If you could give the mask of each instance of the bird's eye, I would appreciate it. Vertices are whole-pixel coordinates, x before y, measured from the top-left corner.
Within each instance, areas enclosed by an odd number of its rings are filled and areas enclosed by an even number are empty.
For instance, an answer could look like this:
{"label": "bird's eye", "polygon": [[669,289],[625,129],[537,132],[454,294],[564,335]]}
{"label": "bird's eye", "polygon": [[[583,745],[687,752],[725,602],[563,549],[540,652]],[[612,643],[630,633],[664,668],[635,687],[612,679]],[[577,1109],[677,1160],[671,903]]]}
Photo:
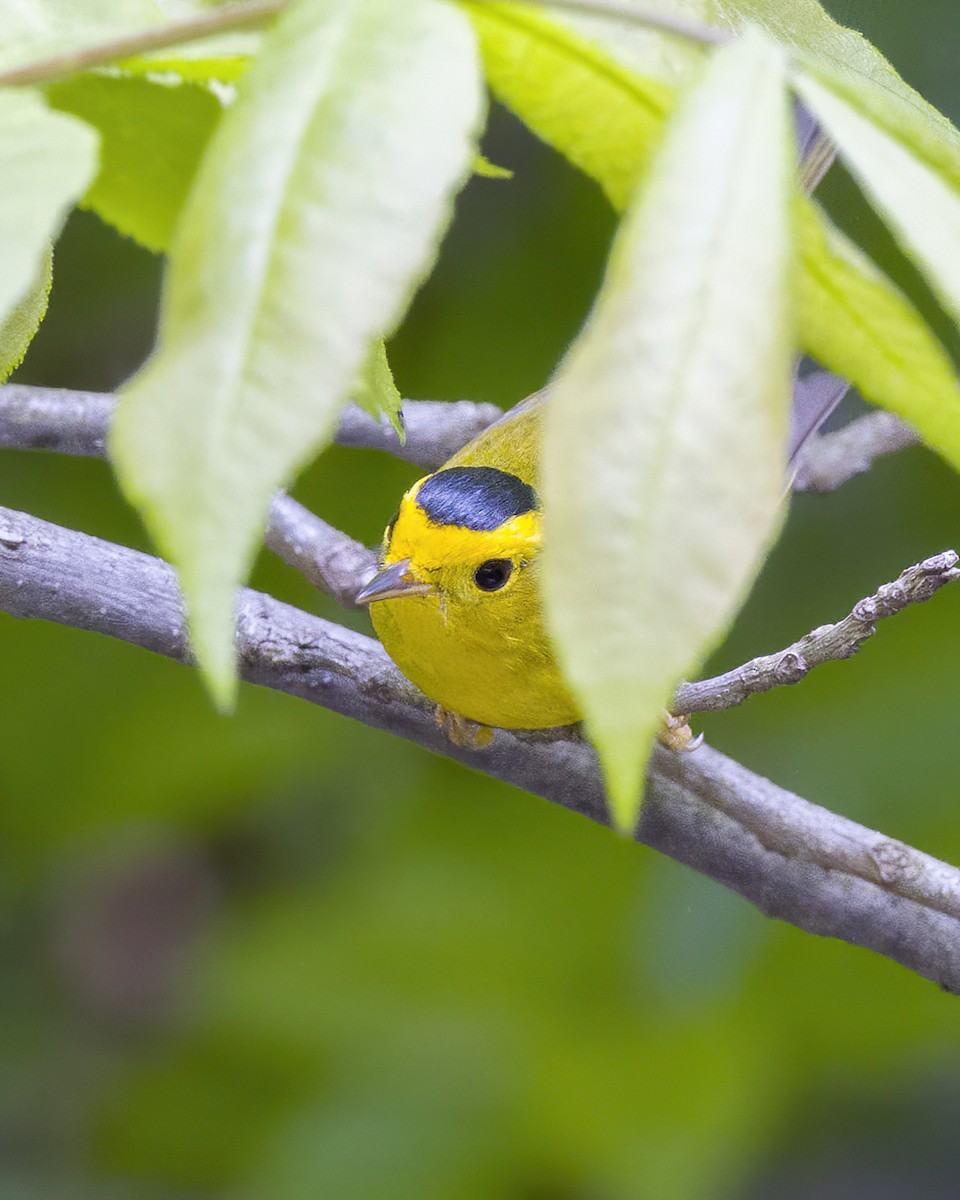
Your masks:
{"label": "bird's eye", "polygon": [[492,592],[500,589],[506,584],[512,573],[513,563],[508,559],[492,559],[481,564],[474,573],[474,581],[479,589],[486,592]]}

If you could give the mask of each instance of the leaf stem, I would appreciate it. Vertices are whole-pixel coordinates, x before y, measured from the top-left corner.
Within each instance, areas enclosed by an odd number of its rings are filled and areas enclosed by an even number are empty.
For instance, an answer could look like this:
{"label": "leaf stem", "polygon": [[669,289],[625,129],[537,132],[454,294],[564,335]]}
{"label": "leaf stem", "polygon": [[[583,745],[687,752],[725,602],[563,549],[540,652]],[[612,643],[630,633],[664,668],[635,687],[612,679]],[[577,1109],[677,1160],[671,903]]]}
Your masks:
{"label": "leaf stem", "polygon": [[[633,3],[629,0],[513,0],[518,3],[534,4],[540,7],[608,17],[622,20],[707,46],[717,46],[731,41],[734,34],[730,31],[673,14],[669,14]],[[470,4],[487,4],[492,0],[466,0]]]}
{"label": "leaf stem", "polygon": [[148,52],[178,45],[217,34],[256,26],[272,20],[288,6],[288,0],[251,0],[245,3],[228,5],[207,14],[58,54],[0,72],[0,87],[46,84],[88,69],[107,65]]}

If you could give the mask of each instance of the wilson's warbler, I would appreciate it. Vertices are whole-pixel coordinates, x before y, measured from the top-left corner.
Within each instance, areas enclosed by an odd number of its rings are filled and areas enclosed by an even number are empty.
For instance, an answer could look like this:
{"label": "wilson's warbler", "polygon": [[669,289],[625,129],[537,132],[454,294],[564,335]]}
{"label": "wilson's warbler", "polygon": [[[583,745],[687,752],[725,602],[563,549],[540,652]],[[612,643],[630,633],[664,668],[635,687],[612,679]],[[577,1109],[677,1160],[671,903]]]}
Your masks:
{"label": "wilson's warbler", "polygon": [[[545,391],[523,401],[457,453],[440,470],[417,481],[403,496],[398,512],[385,531],[379,572],[356,596],[359,603],[371,603],[371,618],[384,646],[401,671],[454,720],[442,719],[454,741],[478,740],[458,724],[458,717],[481,725],[512,729],[542,729],[579,723],[580,713],[562,678],[544,626],[539,584],[542,512],[538,497],[540,425]],[[792,469],[800,450],[842,399],[848,384],[827,372],[813,371],[796,380],[788,458]],[[676,749],[696,746],[684,717],[666,713],[660,739]]]}
{"label": "wilson's warbler", "polygon": [[379,574],[356,596],[359,603],[370,603],[372,621],[384,646],[401,671],[444,711],[483,725],[512,729],[533,729],[569,725],[581,717],[560,673],[543,624],[538,578],[541,541],[541,509],[537,494],[541,394],[524,401],[457,453],[440,470],[419,480],[404,494],[398,512],[385,531]]}

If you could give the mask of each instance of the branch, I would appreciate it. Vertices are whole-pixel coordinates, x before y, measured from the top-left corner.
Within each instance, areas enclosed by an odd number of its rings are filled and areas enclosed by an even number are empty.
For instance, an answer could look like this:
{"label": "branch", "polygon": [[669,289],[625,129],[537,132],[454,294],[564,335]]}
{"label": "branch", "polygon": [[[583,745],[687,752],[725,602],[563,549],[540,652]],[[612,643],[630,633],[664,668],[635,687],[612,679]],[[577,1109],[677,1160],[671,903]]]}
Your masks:
{"label": "branch", "polygon": [[793,486],[795,491],[829,492],[838,488],[858,474],[867,471],[877,458],[920,443],[919,435],[898,417],[888,412],[876,410],[856,419],[837,431],[815,436],[809,440],[801,453]]}
{"label": "branch", "polygon": [[[117,403],[114,395],[17,385],[0,386],[0,447],[43,450],[89,457],[106,457],[108,429]],[[343,410],[335,439],[342,446],[384,450],[426,468],[434,469],[503,414],[495,405],[455,402],[405,401],[403,408],[406,437],[404,445],[387,421],[377,421],[352,404]],[[373,552],[309,512],[290,497],[280,492],[271,509],[265,542],[271,550],[313,584],[347,607],[353,607],[355,594],[370,577],[376,564]]]}
{"label": "branch", "polygon": [[[944,584],[956,578],[956,554],[948,552],[906,570],[899,580],[858,603],[849,617],[837,625],[821,627],[785,650],[755,659],[719,677],[680,685],[673,710],[687,715],[737,706],[751,695],[801,680],[813,666],[851,656],[874,630],[873,621],[930,596]],[[104,457],[108,427],[116,404],[113,395],[14,385],[0,386],[0,447],[49,450],[78,455]],[[347,608],[355,607],[354,596],[375,571],[375,553],[313,514],[285,493],[279,493],[271,509],[265,544],[287,564]],[[502,414],[496,406],[484,404],[405,401],[403,410],[408,439],[401,450],[396,433],[386,421],[378,422],[353,405],[344,410],[336,436],[337,444],[399,452],[417,464],[434,468]],[[874,449],[880,444],[876,431],[892,430],[889,446],[911,432],[886,413],[872,413],[838,432],[816,438],[814,454],[856,473],[855,463],[864,463],[864,447],[871,438]],[[804,451],[800,472],[809,465],[809,451]]]}
{"label": "branch", "polygon": [[[106,457],[106,439],[117,401],[113,394],[50,388],[19,384],[0,385],[0,447],[41,450],[92,457]],[[377,421],[355,405],[347,405],[341,413],[334,441],[342,447],[381,450],[428,469],[440,467],[449,457],[504,414],[496,405],[484,403],[404,400],[403,405],[404,445],[388,421]]]}
{"label": "branch", "polygon": [[67,51],[5,70],[0,72],[0,87],[50,83],[85,70],[108,65],[157,50],[171,47],[225,32],[253,27],[270,21],[287,7],[288,0],[252,0],[242,4],[228,4],[209,13],[126,35],[100,43]]}
{"label": "branch", "polygon": [[[70,50],[0,71],[0,87],[45,84],[71,76],[79,72],[120,62],[126,59],[231,31],[260,26],[276,18],[289,6],[289,0],[249,0],[245,3],[226,4],[212,12],[125,35],[99,43]],[[718,45],[731,39],[731,33],[692,20],[637,7],[618,0],[521,0],[551,7],[613,17],[706,45]]]}
{"label": "branch", "polygon": [[[815,933],[836,937],[884,955],[952,991],[960,992],[960,870],[792,795],[707,747],[680,755],[655,747],[638,838],[739,892],[764,912]],[[527,739],[498,730],[489,749],[453,747],[436,727],[432,705],[402,677],[375,641],[247,589],[238,591],[238,653],[244,680],[290,694],[402,737],[558,803],[596,821],[606,822],[602,787],[592,749],[582,741]],[[0,609],[15,617],[45,619],[118,638],[182,662],[190,661],[181,600],[172,568],[156,558],[0,508]]]}
{"label": "branch", "polygon": [[957,553],[949,550],[904,570],[896,581],[881,586],[876,593],[859,601],[849,615],[836,624],[821,626],[785,649],[770,655],[759,657],[718,677],[680,685],[673,711],[687,715],[698,712],[723,710],[739,705],[751,696],[780,686],[798,683],[815,666],[852,657],[875,631],[875,621],[897,614],[909,605],[927,600],[944,585],[960,578]]}
{"label": "branch", "polygon": [[448,402],[404,400],[402,410],[405,441],[401,444],[396,432],[387,421],[378,422],[354,405],[348,405],[341,414],[335,438],[336,444],[346,447],[381,450],[431,471],[440,467],[454,454],[503,415],[503,410],[492,404],[463,401]]}
{"label": "branch", "polygon": [[344,607],[354,608],[356,595],[362,586],[370,580],[376,568],[376,554],[317,516],[283,492],[277,494],[272,506],[265,540],[268,548],[320,590],[332,596]]}
{"label": "branch", "polygon": [[[519,0],[524,4],[533,4],[541,8],[564,10],[583,14],[609,17],[706,46],[716,46],[728,43],[734,36],[731,31],[708,25],[693,19],[637,4],[629,0],[552,0]],[[483,5],[491,0],[467,0],[471,3]]]}

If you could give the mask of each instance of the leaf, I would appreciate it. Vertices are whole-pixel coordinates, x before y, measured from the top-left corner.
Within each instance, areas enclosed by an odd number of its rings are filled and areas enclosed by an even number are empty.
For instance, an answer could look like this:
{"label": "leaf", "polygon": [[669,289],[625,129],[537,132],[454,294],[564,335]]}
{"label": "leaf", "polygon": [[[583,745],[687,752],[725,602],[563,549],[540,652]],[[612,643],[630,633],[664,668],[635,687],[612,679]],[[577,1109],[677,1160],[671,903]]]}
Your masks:
{"label": "leaf", "polygon": [[493,179],[512,179],[514,175],[514,170],[500,166],[494,163],[481,154],[477,154],[474,160],[473,169],[475,174],[481,177]]}
{"label": "leaf", "polygon": [[[615,206],[623,207],[641,175],[673,102],[670,90],[661,83],[640,78],[622,63],[629,57],[638,69],[657,70],[656,45],[622,41],[626,23],[592,18],[593,43],[553,21],[506,5],[466,4],[478,29],[492,88],[532,129],[600,183]],[[800,223],[801,240],[799,328],[801,344],[815,359],[856,383],[871,401],[909,417],[943,453],[953,440],[929,395],[954,396],[955,384],[945,376],[946,355],[921,318],[865,257],[845,246],[817,208],[809,208]],[[845,70],[843,88],[862,91],[874,114],[884,110],[886,122],[914,120],[916,144],[930,162],[946,170],[956,130],[898,77],[887,61],[861,35],[839,26],[812,0],[784,5],[778,0],[706,0],[683,11],[702,20],[739,29],[747,18],[763,23],[770,33],[816,59],[820,72]],[[588,28],[578,16],[577,28]]]}
{"label": "leaf", "polygon": [[372,417],[379,420],[383,416],[387,417],[403,443],[405,435],[401,412],[402,399],[394,381],[383,342],[378,339],[366,360],[358,381],[351,395],[352,399]]}
{"label": "leaf", "polygon": [[623,832],[632,830],[651,741],[679,678],[696,667],[722,635],[748,589],[779,524],[783,493],[792,350],[787,299],[790,268],[789,201],[793,176],[781,55],[758,34],[749,33],[714,56],[702,80],[673,120],[644,187],[624,221],[596,307],[560,373],[547,413],[544,468],[546,539],[544,583],[548,617],[559,653],[604,767],[614,819]]}
{"label": "leaf", "polygon": [[479,38],[488,83],[496,96],[517,114],[542,140],[555,147],[601,185],[616,208],[623,208],[662,133],[663,122],[673,102],[671,89],[656,80],[643,78],[617,62],[597,46],[536,11],[515,5],[483,3],[466,5]]}
{"label": "leaf", "polygon": [[50,111],[33,91],[0,91],[0,178],[3,182],[0,215],[0,322],[6,322],[18,304],[26,305],[20,315],[29,323],[31,306],[35,314],[40,306],[36,295],[30,300],[50,245],[59,232],[69,209],[85,190],[96,168],[96,134],[80,121]]}
{"label": "leaf", "polygon": [[798,219],[803,270],[799,275],[799,306],[803,347],[825,366],[850,380],[868,401],[879,404],[903,417],[919,431],[927,443],[960,468],[960,387],[949,356],[911,303],[808,199],[801,200]]}
{"label": "leaf", "polygon": [[123,488],[142,511],[156,542],[178,567],[190,614],[194,650],[218,704],[228,706],[235,690],[233,595],[252,563],[273,494],[322,446],[375,338],[388,335],[430,264],[451,211],[452,197],[471,169],[483,99],[470,27],[454,8],[435,0],[306,0],[286,11],[269,33],[211,143],[177,230],[165,292],[158,352],[122,398],[110,446]]}
{"label": "leaf", "polygon": [[848,99],[892,135],[911,142],[914,152],[960,185],[960,133],[948,120],[903,80],[886,58],[861,34],[834,21],[815,0],[792,0],[788,5],[779,0],[717,0],[714,20],[736,29],[746,20],[761,24],[773,37],[803,52],[807,68]]}
{"label": "leaf", "polygon": [[101,170],[82,202],[106,221],[151,250],[165,252],[205,148],[219,120],[223,108],[214,94],[204,86],[172,80],[168,82],[126,75],[88,73],[49,88],[48,95],[54,108],[82,118],[97,129],[101,137]]}
{"label": "leaf", "polygon": [[[572,33],[602,49],[605,54],[634,74],[659,81],[671,88],[689,83],[692,71],[701,69],[708,51],[705,46],[684,38],[671,35],[639,21],[616,16],[613,11],[593,13],[586,9],[552,10],[551,19]],[[625,0],[624,8],[635,8],[640,15],[680,16],[709,25],[717,23],[712,14],[704,11],[710,6],[702,0]]]}
{"label": "leaf", "polygon": [[52,251],[48,248],[42,256],[36,278],[21,300],[12,309],[0,327],[0,382],[4,382],[22,361],[46,313],[52,282]]}
{"label": "leaf", "polygon": [[891,137],[850,104],[816,80],[801,74],[796,78],[797,91],[837,145],[844,162],[879,213],[885,218],[905,252],[916,264],[945,308],[960,323],[960,195],[941,175],[912,153],[911,147]]}

